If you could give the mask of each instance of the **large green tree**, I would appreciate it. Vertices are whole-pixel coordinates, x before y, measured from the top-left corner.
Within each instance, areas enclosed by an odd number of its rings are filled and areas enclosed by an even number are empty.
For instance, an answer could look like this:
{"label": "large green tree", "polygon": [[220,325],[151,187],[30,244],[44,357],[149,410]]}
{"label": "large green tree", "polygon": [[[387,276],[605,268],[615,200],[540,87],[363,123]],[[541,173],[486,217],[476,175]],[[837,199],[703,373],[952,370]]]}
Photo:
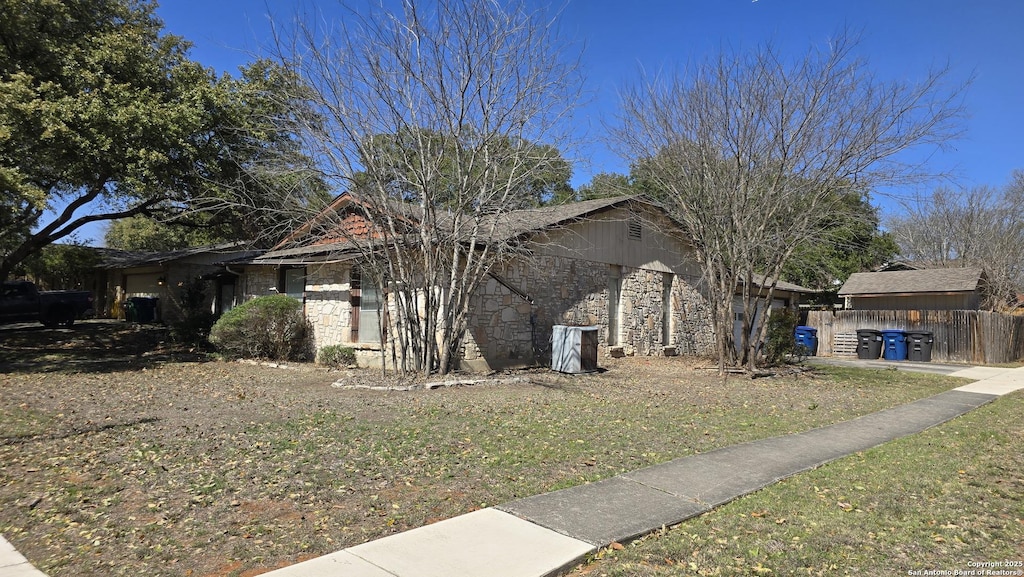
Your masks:
{"label": "large green tree", "polygon": [[[191,177],[205,117],[202,111],[211,98],[212,77],[207,70],[186,58],[187,43],[175,36],[160,36],[161,24],[153,13],[154,5],[123,0],[4,0],[0,12],[0,185],[5,209],[14,216],[6,223],[24,236],[17,246],[7,248],[0,263],[0,277],[6,277],[12,267],[42,247],[68,235],[87,223],[142,213],[164,201],[169,190],[194,190],[196,183]],[[51,221],[42,222],[48,208],[55,214]]]}
{"label": "large green tree", "polygon": [[146,213],[110,221],[103,238],[108,247],[129,250],[172,250],[195,246],[245,240],[255,245],[270,246],[304,221],[303,212],[321,210],[331,199],[328,189],[295,138],[293,131],[296,122],[316,122],[315,118],[299,102],[286,97],[298,93],[293,75],[267,60],[259,59],[241,68],[239,77],[223,76],[214,85],[212,105],[203,110],[211,129],[204,137],[205,150],[192,170],[204,185],[199,193],[190,195],[186,204],[172,195]]}
{"label": "large green tree", "polygon": [[[567,202],[574,198],[574,191],[569,182],[572,176],[572,167],[556,147],[506,135],[496,138],[490,156],[494,159],[486,164],[473,160],[480,137],[469,127],[457,139],[435,130],[416,127],[403,129],[394,133],[373,135],[361,151],[361,164],[368,166],[378,163],[384,164],[386,181],[384,187],[394,199],[418,204],[423,198],[423,190],[429,190],[430,202],[439,207],[454,208],[463,200],[459,192],[465,180],[493,179],[511,181],[515,188],[506,208],[525,208]],[[369,174],[363,170],[357,177],[362,184],[369,180]],[[527,177],[519,175],[527,165],[530,169]]]}
{"label": "large green tree", "polygon": [[136,215],[131,217],[111,221],[104,234],[104,245],[109,248],[134,251],[172,251],[188,247],[215,244],[224,239],[207,233],[212,229],[198,227],[194,228],[162,222],[149,216]]}
{"label": "large green tree", "polygon": [[[260,164],[287,162],[294,149],[280,132],[281,122],[269,122],[288,114],[281,108],[270,108],[265,94],[287,78],[280,69],[259,61],[237,78],[217,78],[212,71],[186,57],[190,45],[180,37],[163,33],[153,2],[134,0],[0,0],[0,224],[5,228],[0,249],[0,278],[6,278],[15,265],[45,246],[71,234],[88,223],[156,213],[165,219],[184,218],[201,211],[212,225],[233,220],[237,229],[258,229],[262,224],[239,213],[248,203],[237,198],[259,196]],[[290,176],[289,185],[312,188],[303,177]]]}
{"label": "large green tree", "polygon": [[576,197],[579,201],[633,194],[639,192],[633,180],[628,176],[617,173],[606,173],[602,172],[592,176],[591,181],[578,187]]}
{"label": "large green tree", "polygon": [[101,254],[97,249],[79,244],[72,237],[72,241],[48,245],[22,262],[19,266],[20,272],[34,280],[39,287],[46,290],[63,290],[89,288],[88,284],[101,260]]}
{"label": "large green tree", "polygon": [[868,198],[854,189],[839,195],[833,204],[833,209],[827,216],[827,222],[822,223],[819,234],[802,242],[794,251],[792,256],[783,266],[781,276],[783,280],[821,291],[825,298],[834,298],[840,286],[853,273],[870,271],[891,260],[899,254],[899,248],[891,234],[879,229],[878,209],[871,205]]}

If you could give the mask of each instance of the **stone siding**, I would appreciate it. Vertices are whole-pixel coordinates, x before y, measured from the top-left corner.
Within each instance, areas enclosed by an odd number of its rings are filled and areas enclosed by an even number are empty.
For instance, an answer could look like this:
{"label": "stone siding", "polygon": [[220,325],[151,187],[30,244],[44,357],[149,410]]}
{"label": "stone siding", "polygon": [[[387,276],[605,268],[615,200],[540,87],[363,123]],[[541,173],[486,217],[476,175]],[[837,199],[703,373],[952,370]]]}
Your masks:
{"label": "stone siding", "polygon": [[276,268],[268,266],[246,266],[241,277],[236,285],[236,294],[239,295],[241,302],[248,301],[260,296],[276,294],[276,289],[278,276],[278,272]]}
{"label": "stone siding", "polygon": [[[662,355],[667,345],[679,354],[708,354],[713,350],[714,338],[707,302],[696,288],[696,280],[685,275],[672,275],[670,342],[662,342],[664,273],[643,268],[621,267],[564,256],[544,255],[512,262],[498,273],[501,279],[488,278],[475,295],[462,352],[464,366],[474,370],[489,370],[513,366],[544,365],[550,363],[552,327],[557,324],[599,326],[599,352],[609,356],[609,280],[617,270],[621,280],[619,314],[619,338],[615,351],[627,355]],[[341,344],[363,349],[359,364],[379,363],[379,346],[351,344],[350,264],[330,264],[307,268],[304,298],[305,312],[313,328],[316,348]],[[276,284],[277,271],[270,267],[249,267],[239,289],[247,299],[264,294],[273,294],[268,289]],[[533,304],[509,288],[513,287],[533,300]],[[388,302],[392,320],[394,303]]]}
{"label": "stone siding", "polygon": [[[615,269],[606,264],[559,256],[540,256],[511,263],[501,274],[506,282],[534,300],[533,305],[496,280],[490,278],[478,292],[477,305],[471,315],[464,351],[464,360],[473,368],[497,368],[516,365],[547,364],[550,360],[552,326],[558,324],[599,326],[599,348],[609,355],[609,281]],[[710,309],[705,299],[696,289],[696,280],[682,275],[672,275],[670,343],[663,343],[663,273],[640,268],[616,267],[621,278],[618,346],[625,355],[661,355],[666,346],[674,347],[678,353],[694,355],[711,353],[714,343]]]}
{"label": "stone siding", "polygon": [[349,264],[327,264],[307,268],[307,275],[305,285],[305,307],[306,315],[314,330],[315,345],[317,349],[327,346],[344,344],[348,345],[351,333],[350,268]]}

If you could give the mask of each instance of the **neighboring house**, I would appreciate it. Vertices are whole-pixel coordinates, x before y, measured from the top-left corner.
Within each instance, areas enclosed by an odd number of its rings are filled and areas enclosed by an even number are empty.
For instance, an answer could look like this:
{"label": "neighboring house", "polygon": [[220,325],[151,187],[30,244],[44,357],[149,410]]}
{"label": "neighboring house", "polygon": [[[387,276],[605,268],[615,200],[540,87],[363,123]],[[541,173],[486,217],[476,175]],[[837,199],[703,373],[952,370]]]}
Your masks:
{"label": "neighboring house", "polygon": [[125,304],[132,297],[158,298],[158,317],[170,321],[179,315],[175,307],[176,291],[186,283],[199,279],[206,283],[206,296],[211,312],[220,313],[230,309],[243,300],[235,290],[235,275],[230,266],[225,267],[224,263],[239,259],[248,259],[262,252],[244,249],[243,243],[230,243],[214,246],[205,246],[165,252],[146,252],[106,250],[100,268],[106,271],[102,297],[104,317],[124,318]]}
{"label": "neighboring house", "polygon": [[[627,196],[510,212],[502,223],[502,238],[522,238],[525,249],[493,272],[476,293],[462,352],[463,367],[476,371],[547,363],[553,326],[559,324],[597,326],[599,351],[606,355],[711,354],[715,344],[708,303],[701,293],[701,269],[679,226],[659,207]],[[317,348],[338,344],[356,347],[361,363],[370,364],[380,359],[381,336],[378,324],[381,306],[388,298],[360,278],[360,253],[347,239],[369,229],[358,212],[345,210],[354,200],[343,194],[330,208],[341,217],[334,220],[347,234],[329,231],[297,236],[273,250],[236,268],[244,273],[238,282],[238,292],[246,298],[282,292],[303,299],[306,314],[313,327]],[[779,283],[778,302],[794,305],[801,288]],[[401,205],[394,208],[406,212],[403,216],[415,222],[415,207]]]}
{"label": "neighboring house", "polygon": [[907,270],[852,274],[837,294],[845,300],[845,308],[852,310],[977,310],[983,305],[985,298],[985,276],[981,268]]}
{"label": "neighboring house", "polygon": [[[803,296],[818,292],[798,285],[781,280],[776,282],[771,305],[771,311],[787,308],[793,310],[797,309]],[[737,293],[734,297],[733,306],[733,314],[734,318],[733,335],[734,345],[738,353],[741,353],[742,339],[744,298],[740,295],[742,286],[737,286]],[[751,338],[757,334],[763,319],[763,312],[759,306],[751,327]],[[754,283],[758,290],[766,290],[770,285],[770,280],[760,276],[754,279]]]}

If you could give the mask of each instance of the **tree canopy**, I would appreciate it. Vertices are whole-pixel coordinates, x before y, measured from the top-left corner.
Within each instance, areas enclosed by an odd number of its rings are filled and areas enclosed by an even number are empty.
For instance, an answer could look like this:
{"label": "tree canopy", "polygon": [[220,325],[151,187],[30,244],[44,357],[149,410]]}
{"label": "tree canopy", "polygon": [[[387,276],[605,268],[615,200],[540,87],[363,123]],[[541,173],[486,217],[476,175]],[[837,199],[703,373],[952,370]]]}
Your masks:
{"label": "tree canopy", "polygon": [[165,223],[146,215],[137,215],[109,222],[104,235],[104,243],[107,248],[134,251],[171,251],[196,246],[216,244],[228,240],[218,235],[209,234],[211,229],[200,227],[189,227]]}
{"label": "tree canopy", "polygon": [[871,271],[891,260],[899,254],[899,248],[890,233],[881,230],[878,209],[870,204],[869,199],[857,191],[844,193],[835,204],[827,222],[822,224],[819,236],[804,240],[794,251],[792,256],[782,268],[781,279],[809,288],[822,291],[827,298],[833,298],[844,281],[853,273]]}
{"label": "tree canopy", "polygon": [[[492,136],[488,152],[489,158],[486,164],[475,158],[480,140],[469,126],[457,134],[447,134],[434,130],[411,127],[393,133],[372,135],[360,150],[362,166],[377,167],[385,181],[383,187],[394,199],[412,203],[429,202],[439,208],[462,209],[470,208],[458,204],[467,201],[463,189],[486,180],[512,182],[515,190],[510,191],[508,208],[525,208],[565,202],[575,197],[570,181],[573,169],[555,146],[536,143],[509,135]],[[371,176],[362,170],[355,178],[364,187]]]}
{"label": "tree canopy", "polygon": [[219,190],[230,187],[258,193],[259,172],[250,171],[265,150],[290,151],[287,138],[278,131],[281,125],[259,121],[261,115],[280,117],[286,113],[257,105],[275,101],[259,98],[285,75],[266,63],[255,63],[238,78],[217,79],[211,70],[188,58],[189,43],[177,36],[162,33],[162,22],[154,15],[155,3],[143,0],[1,0],[0,5],[0,187],[5,241],[0,247],[0,277],[6,277],[17,263],[46,245],[73,233],[85,224],[143,214],[184,214],[198,209],[228,216],[232,205]]}

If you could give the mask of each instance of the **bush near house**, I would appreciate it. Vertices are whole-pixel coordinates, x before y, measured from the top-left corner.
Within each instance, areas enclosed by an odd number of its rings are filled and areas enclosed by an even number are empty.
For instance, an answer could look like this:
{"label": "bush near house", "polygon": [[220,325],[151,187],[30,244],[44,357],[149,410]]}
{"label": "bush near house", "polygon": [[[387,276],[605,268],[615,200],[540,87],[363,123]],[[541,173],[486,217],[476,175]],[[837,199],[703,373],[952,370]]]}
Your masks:
{"label": "bush near house", "polygon": [[351,348],[340,345],[330,345],[321,348],[317,355],[317,363],[331,367],[338,367],[352,365],[356,363],[355,351]]}
{"label": "bush near house", "polygon": [[794,337],[794,332],[800,320],[794,311],[787,309],[773,310],[769,318],[765,346],[765,361],[768,366],[777,366],[783,363],[788,355],[793,354],[796,350],[796,343]]}
{"label": "bush near house", "polygon": [[312,332],[303,314],[301,302],[284,295],[271,295],[256,298],[230,310],[219,319],[210,332],[210,342],[224,355],[233,358],[257,358],[273,360],[307,360],[310,356]]}

